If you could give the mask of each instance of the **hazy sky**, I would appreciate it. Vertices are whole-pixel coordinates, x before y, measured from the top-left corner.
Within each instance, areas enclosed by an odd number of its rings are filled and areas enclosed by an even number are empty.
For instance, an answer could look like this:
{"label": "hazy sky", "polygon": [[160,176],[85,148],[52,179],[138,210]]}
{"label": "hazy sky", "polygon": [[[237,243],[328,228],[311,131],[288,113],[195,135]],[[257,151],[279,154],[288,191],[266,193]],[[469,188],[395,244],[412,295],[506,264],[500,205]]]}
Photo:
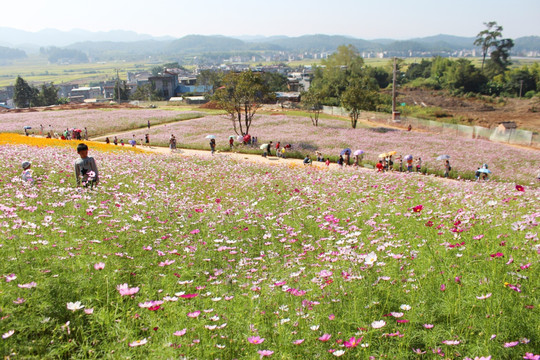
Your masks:
{"label": "hazy sky", "polygon": [[381,38],[401,39],[434,35],[442,33],[463,36],[475,36],[483,27],[483,22],[494,20],[504,27],[503,36],[514,38],[529,35],[540,35],[540,0],[331,0],[188,0],[129,0],[100,0],[84,1],[62,0],[12,0],[3,2],[1,6],[2,16],[1,26],[36,31],[46,28],[56,28],[61,30],[82,29],[94,31],[127,30],[154,35],[167,35],[179,37],[189,34],[255,35],[283,35],[296,36],[306,34],[339,34],[368,39]]}

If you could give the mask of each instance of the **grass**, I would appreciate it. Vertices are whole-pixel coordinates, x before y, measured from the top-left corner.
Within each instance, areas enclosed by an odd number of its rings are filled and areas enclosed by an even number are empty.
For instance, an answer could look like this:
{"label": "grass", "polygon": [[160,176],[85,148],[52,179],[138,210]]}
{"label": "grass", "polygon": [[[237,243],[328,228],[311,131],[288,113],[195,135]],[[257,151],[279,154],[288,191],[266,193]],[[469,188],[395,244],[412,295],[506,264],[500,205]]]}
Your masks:
{"label": "grass", "polygon": [[[224,358],[260,359],[263,353],[272,359],[317,358],[364,358],[417,359],[422,352],[434,358],[484,357],[518,359],[540,348],[540,328],[534,325],[538,317],[537,236],[534,218],[538,216],[537,192],[527,188],[523,193],[506,184],[447,183],[416,175],[320,170],[315,168],[266,166],[207,157],[171,157],[132,153],[118,154],[89,150],[100,168],[100,185],[95,189],[73,187],[72,163],[77,156],[72,149],[0,144],[1,204],[0,288],[2,312],[0,354],[5,357],[36,358]],[[34,185],[21,183],[18,163],[33,158]],[[126,296],[117,288],[123,284],[134,290]]]}

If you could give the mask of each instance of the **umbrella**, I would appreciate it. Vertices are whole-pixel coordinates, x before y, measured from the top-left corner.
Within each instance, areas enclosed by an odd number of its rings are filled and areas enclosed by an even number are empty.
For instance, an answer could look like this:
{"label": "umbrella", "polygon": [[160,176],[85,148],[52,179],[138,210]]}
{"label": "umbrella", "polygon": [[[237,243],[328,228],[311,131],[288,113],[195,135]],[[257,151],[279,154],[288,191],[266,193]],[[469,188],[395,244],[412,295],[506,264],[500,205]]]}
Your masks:
{"label": "umbrella", "polygon": [[263,150],[267,148],[268,144],[263,144],[260,146],[260,150],[261,149]]}
{"label": "umbrella", "polygon": [[403,159],[407,161],[410,160],[414,159],[413,158],[413,156],[411,155],[406,155]]}
{"label": "umbrella", "polygon": [[238,134],[237,141],[242,142],[244,138],[243,136],[239,135]]}
{"label": "umbrella", "polygon": [[353,154],[357,156],[362,154],[365,152],[362,150],[356,150]]}
{"label": "umbrella", "polygon": [[449,160],[450,158],[450,156],[448,155],[441,155],[437,157],[437,160]]}
{"label": "umbrella", "polygon": [[129,144],[134,145],[136,144],[136,141],[134,140],[129,140]]}
{"label": "umbrella", "polygon": [[229,139],[233,138],[231,139],[233,139],[237,136],[232,135],[228,137],[230,138]]}
{"label": "umbrella", "polygon": [[24,126],[23,129],[32,129],[32,127],[30,126]]}
{"label": "umbrella", "polygon": [[378,157],[380,158],[384,158],[389,155],[386,153],[382,153],[381,155],[380,153]]}
{"label": "umbrella", "polygon": [[492,172],[490,170],[485,168],[482,168],[476,171],[479,171],[477,172],[489,174]]}
{"label": "umbrella", "polygon": [[353,151],[349,148],[345,148],[347,149],[343,149],[340,153],[340,155],[346,155],[346,154],[350,155],[352,152]]}
{"label": "umbrella", "polygon": [[208,135],[207,134],[206,139],[214,139],[217,137],[214,135]]}
{"label": "umbrella", "polygon": [[72,130],[75,132],[79,132],[79,133],[83,131],[79,129]]}
{"label": "umbrella", "polygon": [[398,153],[396,152],[398,151],[391,151],[387,153],[388,156],[392,156]]}

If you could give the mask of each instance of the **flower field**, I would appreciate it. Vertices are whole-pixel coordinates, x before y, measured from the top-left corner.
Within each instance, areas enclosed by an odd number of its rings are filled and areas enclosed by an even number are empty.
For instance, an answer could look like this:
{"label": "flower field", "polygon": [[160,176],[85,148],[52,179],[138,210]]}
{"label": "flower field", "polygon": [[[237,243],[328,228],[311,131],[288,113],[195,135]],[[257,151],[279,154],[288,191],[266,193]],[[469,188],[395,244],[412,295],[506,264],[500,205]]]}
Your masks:
{"label": "flower field", "polygon": [[[130,152],[102,152],[89,149],[100,170],[100,185],[92,190],[74,187],[73,163],[78,155],[70,147],[40,147],[18,144],[0,144],[0,353],[4,358],[263,359],[482,359],[538,359],[540,344],[538,276],[540,249],[538,235],[540,189],[499,182],[458,182],[402,173],[378,173],[351,169],[327,170],[254,164],[210,157],[179,157]],[[33,183],[23,183],[20,177],[22,161],[32,159]],[[435,145],[417,144],[417,149],[434,149]]]}
{"label": "flower field", "polygon": [[[425,133],[400,131],[391,131],[384,133],[368,128],[351,129],[349,122],[342,120],[321,120],[321,125],[317,128],[312,125],[309,118],[298,117],[262,115],[254,119],[251,134],[259,137],[259,144],[281,141],[282,144],[292,143],[294,149],[314,155],[315,150],[319,150],[326,156],[337,156],[343,148],[361,149],[366,152],[364,158],[373,161],[377,160],[379,154],[394,150],[403,155],[411,154],[415,158],[422,157],[423,166],[443,172],[444,162],[435,160],[440,154],[450,155],[452,168],[459,173],[469,172],[471,174],[487,162],[495,179],[520,182],[527,184],[534,182],[540,168],[540,151],[513,147],[483,140],[475,140],[456,137],[449,138],[443,136]],[[150,129],[151,142],[166,146],[172,132],[178,139],[179,146],[188,146],[209,149],[208,140],[204,137],[210,133],[216,135],[218,148],[228,148],[228,139],[230,135],[235,135],[231,122],[223,116],[216,115],[172,124],[164,128]],[[147,130],[136,132],[139,139]]]}
{"label": "flower field", "polygon": [[148,119],[154,125],[175,121],[197,118],[201,116],[198,112],[188,111],[175,111],[148,109],[94,109],[90,110],[76,110],[48,111],[21,113],[6,113],[0,114],[0,132],[23,133],[23,126],[32,126],[30,132],[38,135],[42,124],[45,132],[50,131],[61,133],[67,128],[87,128],[90,137],[138,128],[142,128],[146,127]]}

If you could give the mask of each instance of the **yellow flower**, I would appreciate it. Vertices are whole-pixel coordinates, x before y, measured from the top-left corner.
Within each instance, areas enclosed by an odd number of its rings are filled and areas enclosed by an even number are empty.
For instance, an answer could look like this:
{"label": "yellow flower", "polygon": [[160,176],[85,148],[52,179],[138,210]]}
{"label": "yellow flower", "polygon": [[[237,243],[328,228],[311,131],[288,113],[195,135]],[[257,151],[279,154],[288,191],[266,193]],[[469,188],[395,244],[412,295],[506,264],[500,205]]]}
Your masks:
{"label": "yellow flower", "polygon": [[44,147],[70,147],[75,149],[79,143],[85,143],[93,150],[105,152],[133,151],[134,152],[145,153],[145,151],[139,148],[135,148],[130,146],[114,146],[116,145],[92,141],[76,140],[69,140],[53,139],[38,137],[25,136],[12,133],[0,133],[0,145],[8,144],[9,145],[17,144]]}

